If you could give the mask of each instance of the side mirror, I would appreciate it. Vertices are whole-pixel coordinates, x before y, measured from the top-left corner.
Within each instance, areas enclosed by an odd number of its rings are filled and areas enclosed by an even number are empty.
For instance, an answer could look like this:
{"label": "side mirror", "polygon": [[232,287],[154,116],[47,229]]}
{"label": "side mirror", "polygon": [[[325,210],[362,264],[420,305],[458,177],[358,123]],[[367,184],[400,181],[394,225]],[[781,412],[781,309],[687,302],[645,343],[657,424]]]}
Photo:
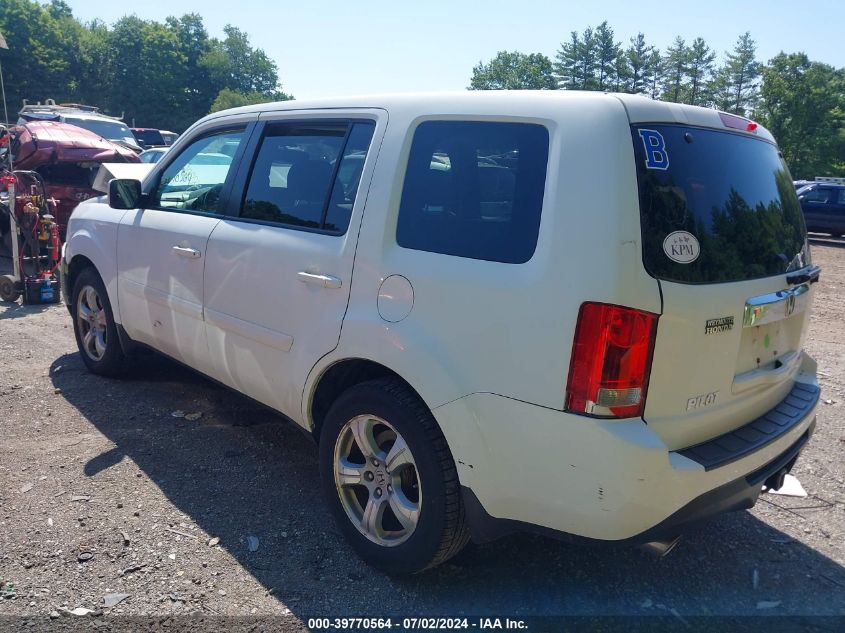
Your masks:
{"label": "side mirror", "polygon": [[139,208],[142,196],[141,181],[132,179],[114,179],[109,182],[109,205],[111,208],[123,210]]}

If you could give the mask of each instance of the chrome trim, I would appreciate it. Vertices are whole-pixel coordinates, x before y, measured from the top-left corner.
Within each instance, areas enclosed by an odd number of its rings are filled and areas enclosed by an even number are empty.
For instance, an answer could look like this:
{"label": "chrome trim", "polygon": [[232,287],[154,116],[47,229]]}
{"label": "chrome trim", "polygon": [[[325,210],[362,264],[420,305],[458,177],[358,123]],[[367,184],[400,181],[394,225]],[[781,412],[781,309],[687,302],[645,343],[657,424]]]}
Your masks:
{"label": "chrome trim", "polygon": [[743,318],[743,327],[749,327],[758,326],[788,318],[796,313],[804,312],[807,308],[809,303],[809,284],[803,284],[796,287],[750,298],[746,301]]}

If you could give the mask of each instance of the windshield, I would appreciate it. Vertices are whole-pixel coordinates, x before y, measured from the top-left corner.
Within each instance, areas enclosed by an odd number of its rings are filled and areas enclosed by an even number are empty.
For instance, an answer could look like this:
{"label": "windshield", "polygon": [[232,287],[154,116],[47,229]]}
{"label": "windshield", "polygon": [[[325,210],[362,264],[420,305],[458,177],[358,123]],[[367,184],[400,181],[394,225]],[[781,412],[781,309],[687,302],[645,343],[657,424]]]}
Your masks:
{"label": "windshield", "polygon": [[632,128],[638,176],[644,263],[650,274],[660,279],[689,283],[706,283],[739,281],[777,275],[804,267],[810,261],[803,218],[790,174],[774,144],[747,135],[678,125],[645,125]]}
{"label": "windshield", "polygon": [[65,117],[63,122],[86,129],[106,139],[119,141],[133,145],[137,145],[137,141],[132,133],[126,125],[120,122],[107,120],[70,117]]}

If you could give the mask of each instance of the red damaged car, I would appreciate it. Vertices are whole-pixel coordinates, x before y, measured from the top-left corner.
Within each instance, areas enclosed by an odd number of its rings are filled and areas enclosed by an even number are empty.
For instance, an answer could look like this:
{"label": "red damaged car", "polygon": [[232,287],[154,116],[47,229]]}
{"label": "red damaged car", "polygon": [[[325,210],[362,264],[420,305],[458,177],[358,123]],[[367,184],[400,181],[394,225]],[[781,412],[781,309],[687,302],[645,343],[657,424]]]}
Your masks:
{"label": "red damaged car", "polygon": [[[85,129],[72,125],[51,121],[32,121],[9,129],[12,139],[10,144],[14,169],[36,171],[43,177],[47,185],[47,194],[57,201],[56,218],[61,234],[64,235],[68,220],[73,210],[80,201],[103,194],[92,187],[101,163],[139,163],[139,158],[133,150],[111,142]],[[10,224],[7,216],[0,214],[0,231],[6,241]]]}

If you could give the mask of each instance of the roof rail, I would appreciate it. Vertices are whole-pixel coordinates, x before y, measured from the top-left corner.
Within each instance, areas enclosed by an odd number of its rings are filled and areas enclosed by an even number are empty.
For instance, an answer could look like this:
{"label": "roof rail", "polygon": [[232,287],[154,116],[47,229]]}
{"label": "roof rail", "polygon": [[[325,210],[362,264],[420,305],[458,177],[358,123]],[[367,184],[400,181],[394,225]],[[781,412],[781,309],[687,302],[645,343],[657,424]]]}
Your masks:
{"label": "roof rail", "polygon": [[34,104],[30,104],[27,99],[24,99],[19,115],[24,116],[25,114],[38,112],[58,114],[87,113],[119,121],[123,120],[124,113],[119,117],[104,114],[99,107],[73,103],[56,104],[55,99],[45,99],[43,105],[40,101]]}
{"label": "roof rail", "polygon": [[845,177],[816,176],[815,179],[816,182],[822,182],[840,184],[845,184]]}

